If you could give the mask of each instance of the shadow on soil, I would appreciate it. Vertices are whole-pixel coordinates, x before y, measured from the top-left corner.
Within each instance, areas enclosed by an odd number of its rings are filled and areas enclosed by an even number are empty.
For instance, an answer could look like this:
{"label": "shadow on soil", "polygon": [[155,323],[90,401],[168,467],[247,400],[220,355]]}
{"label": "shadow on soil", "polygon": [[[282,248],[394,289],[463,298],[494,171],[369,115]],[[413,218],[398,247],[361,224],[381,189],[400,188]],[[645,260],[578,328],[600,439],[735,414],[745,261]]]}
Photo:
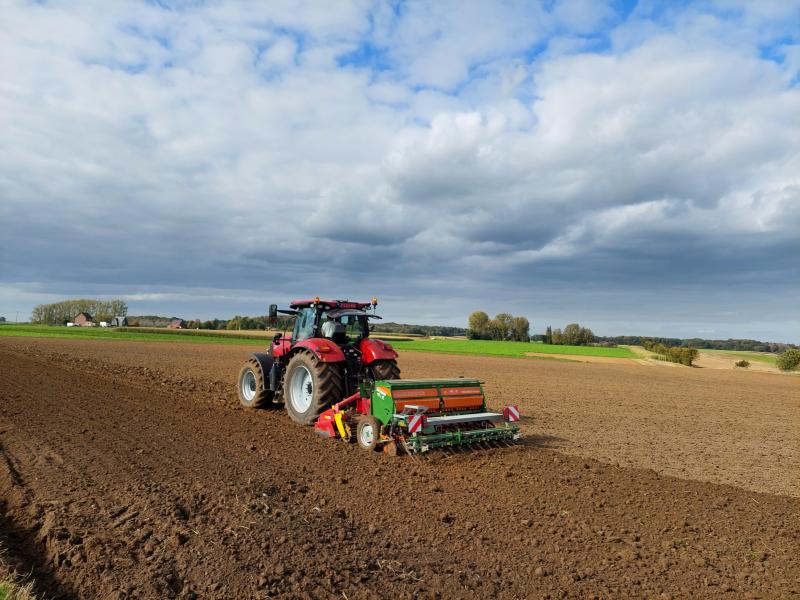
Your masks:
{"label": "shadow on soil", "polygon": [[50,564],[41,545],[37,540],[38,529],[29,529],[18,525],[6,514],[6,503],[0,500],[0,549],[3,553],[3,561],[8,568],[15,571],[27,581],[31,581],[36,597],[51,600],[77,600],[78,596],[75,592],[65,587],[54,575]]}

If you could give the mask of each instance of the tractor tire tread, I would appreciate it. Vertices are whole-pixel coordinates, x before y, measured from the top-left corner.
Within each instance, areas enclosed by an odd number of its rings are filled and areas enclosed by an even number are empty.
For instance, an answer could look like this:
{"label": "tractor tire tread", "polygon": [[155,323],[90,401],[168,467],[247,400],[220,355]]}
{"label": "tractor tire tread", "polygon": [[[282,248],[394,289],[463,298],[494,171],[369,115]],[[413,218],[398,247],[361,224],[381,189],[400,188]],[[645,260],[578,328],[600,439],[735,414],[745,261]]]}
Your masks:
{"label": "tractor tire tread", "polygon": [[[284,388],[284,402],[287,412],[292,420],[303,425],[313,425],[321,413],[334,403],[344,399],[344,383],[341,370],[341,366],[337,363],[326,363],[317,359],[307,352],[300,352],[291,358],[287,367]],[[302,415],[295,412],[289,397],[294,365],[300,361],[312,371],[315,379],[315,392],[311,407]]]}
{"label": "tractor tire tread", "polygon": [[375,379],[376,380],[388,380],[401,379],[401,371],[396,361],[383,359],[373,362],[370,366]]}
{"label": "tractor tire tread", "polygon": [[[256,359],[252,358],[246,361],[240,372],[237,382],[237,387],[239,391],[240,403],[245,407],[251,409],[272,407],[274,400],[274,393],[268,389],[264,389],[264,381],[260,365]],[[256,381],[256,386],[257,392],[255,400],[249,405],[244,403],[241,396],[241,381],[244,374],[249,369],[253,371]]]}

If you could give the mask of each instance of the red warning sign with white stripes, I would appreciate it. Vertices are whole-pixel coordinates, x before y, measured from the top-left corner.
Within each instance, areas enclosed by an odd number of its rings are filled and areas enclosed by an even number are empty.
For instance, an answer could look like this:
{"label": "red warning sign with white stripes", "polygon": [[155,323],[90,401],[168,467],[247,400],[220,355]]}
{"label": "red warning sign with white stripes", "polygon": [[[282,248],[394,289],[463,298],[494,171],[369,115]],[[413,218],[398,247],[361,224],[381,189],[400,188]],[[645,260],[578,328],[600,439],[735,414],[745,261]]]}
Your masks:
{"label": "red warning sign with white stripes", "polygon": [[409,434],[413,434],[419,431],[424,428],[426,419],[424,415],[420,413],[409,416],[408,427]]}
{"label": "red warning sign with white stripes", "polygon": [[514,422],[519,421],[520,415],[518,406],[514,405],[510,405],[504,408],[504,416],[507,422]]}

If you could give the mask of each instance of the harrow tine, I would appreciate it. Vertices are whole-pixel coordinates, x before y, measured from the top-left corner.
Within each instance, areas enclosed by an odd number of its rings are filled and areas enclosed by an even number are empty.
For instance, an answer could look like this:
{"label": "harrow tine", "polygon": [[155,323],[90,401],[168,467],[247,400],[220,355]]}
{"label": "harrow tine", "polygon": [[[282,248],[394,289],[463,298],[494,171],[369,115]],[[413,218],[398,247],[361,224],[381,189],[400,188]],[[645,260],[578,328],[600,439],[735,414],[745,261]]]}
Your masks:
{"label": "harrow tine", "polygon": [[475,452],[483,456],[487,456],[489,454],[488,453],[482,442],[478,442],[473,446]]}

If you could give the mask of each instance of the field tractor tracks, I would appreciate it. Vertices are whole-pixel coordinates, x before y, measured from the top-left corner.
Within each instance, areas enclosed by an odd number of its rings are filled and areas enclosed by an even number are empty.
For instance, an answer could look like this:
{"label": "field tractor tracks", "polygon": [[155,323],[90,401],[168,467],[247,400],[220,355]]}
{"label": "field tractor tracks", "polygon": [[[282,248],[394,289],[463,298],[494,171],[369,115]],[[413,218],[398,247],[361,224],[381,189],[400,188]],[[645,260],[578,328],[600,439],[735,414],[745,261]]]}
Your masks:
{"label": "field tractor tracks", "polygon": [[[85,351],[55,353],[40,345],[16,342],[0,347],[0,502],[21,560],[35,570],[44,597],[232,598],[281,597],[343,598],[490,597],[692,597],[725,594],[735,597],[786,597],[799,593],[800,569],[796,550],[800,504],[796,498],[757,493],[735,487],[667,477],[653,470],[622,467],[553,450],[580,442],[573,433],[534,433],[512,448],[439,456],[418,463],[401,456],[394,458],[314,436],[310,429],[293,425],[282,409],[247,411],[236,407],[234,383],[241,357],[227,349],[164,351],[169,345],[87,345]],[[539,427],[554,415],[543,408],[525,427]],[[498,403],[515,400],[495,382],[496,394]],[[555,363],[558,369],[591,369],[600,367]],[[117,349],[113,361],[96,347]],[[535,387],[518,393],[535,398]],[[553,384],[553,397],[566,392]]]}

